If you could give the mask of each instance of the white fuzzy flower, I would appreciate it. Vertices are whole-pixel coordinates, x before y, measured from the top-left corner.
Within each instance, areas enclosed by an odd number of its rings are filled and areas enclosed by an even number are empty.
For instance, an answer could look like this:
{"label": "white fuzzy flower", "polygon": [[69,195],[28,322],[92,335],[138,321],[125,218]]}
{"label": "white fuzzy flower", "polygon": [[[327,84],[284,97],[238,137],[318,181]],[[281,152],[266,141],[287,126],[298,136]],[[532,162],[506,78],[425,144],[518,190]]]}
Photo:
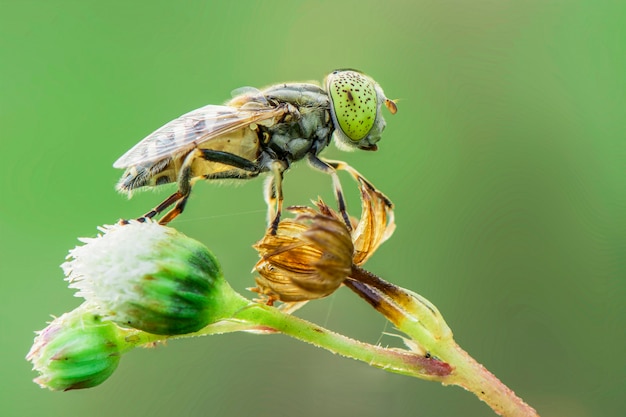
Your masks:
{"label": "white fuzzy flower", "polygon": [[205,246],[175,230],[151,221],[142,222],[132,221],[128,224],[99,227],[101,233],[95,238],[85,238],[79,239],[85,244],[72,249],[62,267],[72,288],[78,289],[76,295],[99,307],[102,316],[118,323],[156,334],[179,334],[193,332],[205,326],[211,319],[212,296],[219,284],[225,283],[217,260]]}

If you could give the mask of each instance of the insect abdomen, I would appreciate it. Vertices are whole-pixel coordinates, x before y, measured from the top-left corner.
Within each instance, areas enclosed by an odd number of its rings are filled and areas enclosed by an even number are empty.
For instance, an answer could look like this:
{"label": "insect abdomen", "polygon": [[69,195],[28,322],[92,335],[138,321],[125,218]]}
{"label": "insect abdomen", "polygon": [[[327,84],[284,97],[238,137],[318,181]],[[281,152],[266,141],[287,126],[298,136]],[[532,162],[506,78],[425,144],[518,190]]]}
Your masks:
{"label": "insect abdomen", "polygon": [[143,187],[152,187],[174,182],[177,180],[177,173],[171,158],[167,158],[160,161],[146,165],[141,165],[129,167],[122,176],[115,188],[122,193],[130,194],[134,190]]}

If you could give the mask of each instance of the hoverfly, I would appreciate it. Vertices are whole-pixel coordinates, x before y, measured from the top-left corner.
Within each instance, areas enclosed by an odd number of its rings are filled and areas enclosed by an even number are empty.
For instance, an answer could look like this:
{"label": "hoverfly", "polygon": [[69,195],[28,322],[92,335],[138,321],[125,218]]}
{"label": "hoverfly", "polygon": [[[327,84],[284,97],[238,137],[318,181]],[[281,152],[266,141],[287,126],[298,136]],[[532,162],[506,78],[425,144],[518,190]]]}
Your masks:
{"label": "hoverfly", "polygon": [[194,182],[200,179],[249,179],[268,171],[271,175],[266,183],[266,201],[268,205],[268,221],[273,232],[277,228],[282,209],[283,196],[282,187],[283,174],[293,162],[306,158],[313,167],[331,175],[340,212],[350,227],[337,170],[346,170],[354,177],[364,179],[357,171],[341,161],[324,160],[318,156],[334,136],[336,144],[343,149],[375,150],[386,124],[381,111],[382,104],[394,115],[397,110],[395,103],[386,97],[381,87],[371,78],[355,70],[337,70],[327,76],[323,87],[312,83],[286,83],[273,85],[262,90],[247,87],[236,91],[240,93],[224,105],[208,105],[183,115],[160,128],[138,143],[115,162],[113,167],[126,169],[116,187],[118,191],[129,195],[136,189],[176,182],[178,190],[140,219],[152,218],[174,205],[158,222],[165,225],[183,212]]}

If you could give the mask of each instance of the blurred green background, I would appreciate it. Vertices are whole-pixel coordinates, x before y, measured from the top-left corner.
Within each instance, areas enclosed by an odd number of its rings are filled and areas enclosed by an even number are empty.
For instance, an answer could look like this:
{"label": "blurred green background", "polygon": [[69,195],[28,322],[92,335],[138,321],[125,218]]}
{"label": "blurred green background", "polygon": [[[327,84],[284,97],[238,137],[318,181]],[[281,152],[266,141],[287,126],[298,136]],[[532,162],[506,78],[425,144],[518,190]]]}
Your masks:
{"label": "blurred green background", "polygon": [[[133,144],[172,118],[204,104],[225,102],[235,87],[320,79],[334,68],[355,67],[373,76],[398,103],[398,115],[391,116],[379,152],[345,154],[331,147],[324,155],[347,160],[396,202],[398,230],[366,266],[383,277],[420,293],[439,307],[461,345],[544,416],[617,416],[625,412],[626,156],[626,7],[623,1],[310,1],[168,2],[22,1],[0,0],[0,185],[1,359],[0,414],[4,416],[127,416],[319,416],[491,416],[493,412],[466,391],[376,370],[281,336],[229,335],[173,342],[157,349],[134,351],[124,356],[116,373],[99,388],[56,394],[33,385],[30,364],[24,360],[35,330],[43,328],[50,314],[59,315],[80,303],[66,287],[59,265],[80,236],[94,236],[97,225],[142,214],[166,196],[170,189],[139,194],[129,202],[112,188],[121,173],[110,165]],[[172,225],[207,244],[217,254],[232,285],[241,292],[254,284],[250,269],[257,259],[250,245],[261,237],[266,223],[261,179],[236,186],[198,184],[186,213]],[[330,298],[309,304],[298,314],[332,329],[372,343],[400,346],[392,327],[349,291],[343,288]],[[301,163],[286,175],[286,204],[303,204],[320,195],[332,202],[330,179]],[[356,186],[343,177],[352,211],[358,213]]]}

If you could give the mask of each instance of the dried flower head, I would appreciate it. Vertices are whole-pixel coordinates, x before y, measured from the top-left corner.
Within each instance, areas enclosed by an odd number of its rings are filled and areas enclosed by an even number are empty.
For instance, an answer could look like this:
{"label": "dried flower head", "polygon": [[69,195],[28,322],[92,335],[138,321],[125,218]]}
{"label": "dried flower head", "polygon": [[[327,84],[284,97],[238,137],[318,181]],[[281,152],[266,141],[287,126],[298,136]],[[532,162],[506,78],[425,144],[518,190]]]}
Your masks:
{"label": "dried flower head", "polygon": [[351,273],[353,265],[362,265],[393,232],[394,228],[392,205],[386,197],[361,177],[357,177],[361,193],[362,209],[361,218],[358,222],[352,218],[352,230],[348,229],[341,216],[330,208],[321,200],[315,203],[316,209],[298,206],[289,208],[297,217],[281,220],[275,235],[268,231],[262,240],[254,245],[261,258],[254,268],[260,274],[256,279],[257,287],[252,290],[269,297],[271,302],[275,300],[286,302],[305,301],[324,297],[334,292]]}
{"label": "dried flower head", "polygon": [[320,214],[308,207],[294,207],[289,210],[298,214],[295,218],[280,221],[276,234],[267,233],[261,241],[254,245],[261,257],[254,269],[261,275],[255,279],[260,293],[288,302],[309,300],[324,297],[335,291],[351,271],[353,250],[353,245],[350,234],[342,220],[320,200],[317,204]]}

